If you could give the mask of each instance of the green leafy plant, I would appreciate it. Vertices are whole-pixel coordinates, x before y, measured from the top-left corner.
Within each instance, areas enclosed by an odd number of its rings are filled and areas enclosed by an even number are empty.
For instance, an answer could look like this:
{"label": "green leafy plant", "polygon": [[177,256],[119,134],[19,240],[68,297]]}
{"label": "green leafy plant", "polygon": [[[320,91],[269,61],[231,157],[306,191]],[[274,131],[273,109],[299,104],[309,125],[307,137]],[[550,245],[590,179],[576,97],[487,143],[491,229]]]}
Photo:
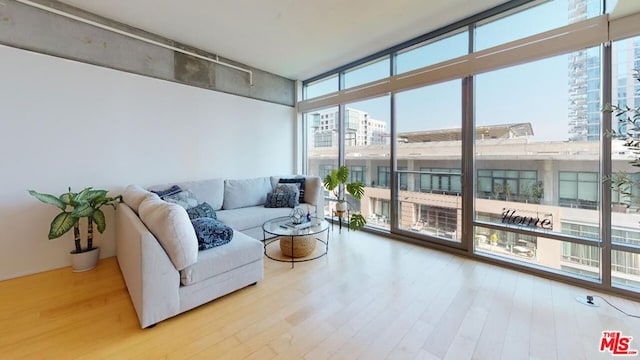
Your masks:
{"label": "green leafy plant", "polygon": [[[73,228],[74,234],[74,240],[75,248],[71,253],[79,253],[93,250],[93,234],[94,224],[96,225],[99,232],[103,233],[106,227],[106,221],[104,213],[100,208],[106,204],[115,208],[117,203],[122,201],[122,196],[109,197],[106,190],[96,190],[91,187],[88,187],[77,193],[72,192],[70,187],[67,192],[57,196],[42,193],[32,190],[28,190],[28,193],[44,203],[53,205],[62,210],[59,214],[55,216],[51,223],[48,238],[53,239],[59,238]],[[79,223],[81,218],[87,218],[87,246],[84,250],[81,246],[81,238],[80,234]]]}
{"label": "green leafy plant", "polygon": [[[353,198],[360,200],[364,194],[364,184],[361,182],[349,182],[349,170],[346,166],[342,166],[337,169],[333,169],[324,179],[323,183],[326,189],[334,194],[338,202],[347,205],[346,193],[350,194]],[[362,229],[366,225],[366,221],[363,215],[359,212],[355,212],[350,215],[349,224],[350,228],[354,230]]]}
{"label": "green leafy plant", "polygon": [[[640,104],[633,108],[626,105],[615,105],[607,104],[603,111],[612,113],[618,120],[618,130],[609,131],[605,135],[610,138],[624,140],[623,146],[630,150],[634,158],[629,161],[629,164],[634,167],[640,167]],[[630,207],[636,209],[640,208],[638,199],[633,193],[632,189],[640,187],[640,184],[634,176],[624,171],[619,171],[604,179],[610,181],[612,189],[616,190],[620,194],[621,198],[626,198]],[[633,76],[636,80],[640,82],[640,70],[636,69]]]}

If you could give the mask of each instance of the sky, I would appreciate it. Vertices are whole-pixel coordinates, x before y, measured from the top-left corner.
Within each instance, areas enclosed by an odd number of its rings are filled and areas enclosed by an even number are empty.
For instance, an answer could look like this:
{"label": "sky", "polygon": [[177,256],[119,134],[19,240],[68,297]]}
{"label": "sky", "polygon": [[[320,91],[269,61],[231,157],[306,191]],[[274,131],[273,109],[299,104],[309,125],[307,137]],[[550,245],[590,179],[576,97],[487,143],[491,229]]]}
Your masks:
{"label": "sky", "polygon": [[[476,125],[489,125],[528,122],[532,123],[535,141],[563,141],[568,139],[568,83],[569,63],[567,54],[477,75],[475,79],[475,109]],[[396,93],[396,118],[399,132],[455,128],[461,128],[461,79]],[[475,33],[475,48],[481,50],[568,24],[568,0],[555,0],[477,27]],[[466,31],[421,48],[399,55],[397,59],[397,66],[400,73],[464,55],[468,46],[468,35]],[[346,74],[345,79],[346,88],[389,76],[389,59],[376,63]],[[389,95],[383,97],[352,103],[346,106],[366,111],[375,119],[389,121]],[[337,89],[337,77],[316,88],[322,93]],[[596,6],[595,15],[599,13],[598,0],[589,0],[589,6]]]}

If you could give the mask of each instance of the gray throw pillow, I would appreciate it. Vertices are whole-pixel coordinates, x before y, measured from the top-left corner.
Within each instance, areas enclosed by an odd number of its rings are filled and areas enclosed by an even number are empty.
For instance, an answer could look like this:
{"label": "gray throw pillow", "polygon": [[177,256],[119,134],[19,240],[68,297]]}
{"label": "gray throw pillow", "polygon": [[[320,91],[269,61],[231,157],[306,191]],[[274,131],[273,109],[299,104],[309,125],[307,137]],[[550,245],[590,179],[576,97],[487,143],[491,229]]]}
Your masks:
{"label": "gray throw pillow", "polygon": [[198,201],[194,194],[189,190],[183,190],[173,194],[162,196],[160,197],[165,201],[177,204],[181,206],[186,209],[189,209],[198,205]]}
{"label": "gray throw pillow", "polygon": [[198,250],[204,250],[223,245],[231,241],[233,237],[233,229],[227,226],[215,219],[206,217],[201,218],[197,218],[191,221],[195,231],[199,246]]}
{"label": "gray throw pillow", "polygon": [[279,193],[267,193],[267,200],[265,204],[265,208],[286,208],[284,207],[294,208],[298,203],[298,197],[296,193],[292,192],[283,192]]}
{"label": "gray throw pillow", "polygon": [[206,217],[210,218],[217,219],[216,213],[212,206],[207,203],[208,202],[204,202],[196,206],[188,209],[187,208],[187,213],[190,219],[193,220],[197,218],[201,218]]}
{"label": "gray throw pillow", "polygon": [[304,203],[305,183],[305,178],[303,177],[297,177],[295,178],[283,178],[279,179],[278,183],[281,184],[299,184],[299,198],[298,202],[300,203]]}
{"label": "gray throw pillow", "polygon": [[284,184],[279,184],[281,183],[277,184],[275,190],[274,189],[274,194],[283,193],[292,193],[295,199],[293,206],[295,206],[299,205],[300,189],[300,185],[299,183],[291,184],[286,183]]}

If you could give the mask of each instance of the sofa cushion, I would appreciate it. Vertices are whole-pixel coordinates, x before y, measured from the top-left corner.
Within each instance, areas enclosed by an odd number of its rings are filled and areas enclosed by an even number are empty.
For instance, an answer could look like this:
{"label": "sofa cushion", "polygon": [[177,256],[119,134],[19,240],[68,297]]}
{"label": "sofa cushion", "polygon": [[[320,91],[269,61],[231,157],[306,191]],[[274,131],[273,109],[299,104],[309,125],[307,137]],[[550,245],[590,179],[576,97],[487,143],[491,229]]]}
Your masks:
{"label": "sofa cushion", "polygon": [[212,206],[206,202],[204,202],[194,207],[187,209],[187,213],[190,219],[192,220],[197,218],[206,217],[217,219],[216,213]]}
{"label": "sofa cushion", "polygon": [[305,177],[305,187],[304,202],[308,204],[318,204],[319,198],[324,196],[323,186],[322,181],[319,177]]}
{"label": "sofa cushion", "polygon": [[262,177],[260,178],[225,180],[224,187],[224,192],[223,209],[227,210],[253,206],[265,204],[267,194],[273,190],[270,181],[268,177]]}
{"label": "sofa cushion", "polygon": [[128,185],[123,193],[123,201],[136,213],[138,213],[140,205],[144,199],[150,196],[157,197],[155,194],[139,186],[134,184]]}
{"label": "sofa cushion", "polygon": [[206,180],[183,182],[177,183],[184,189],[188,189],[195,195],[199,202],[207,202],[215,210],[221,209],[223,205],[224,189],[224,179],[208,179]]}
{"label": "sofa cushion", "polygon": [[181,270],[193,264],[197,261],[198,251],[198,241],[193,227],[185,209],[179,205],[166,202],[158,198],[151,197],[147,197],[140,205],[139,209],[140,213],[140,218],[164,249],[177,270]]}
{"label": "sofa cushion", "polygon": [[263,225],[266,221],[276,217],[287,216],[291,213],[292,208],[266,208],[263,206],[256,206],[227,210],[217,211],[218,220],[236,230],[241,231]]}
{"label": "sofa cushion", "polygon": [[202,217],[191,220],[193,226],[198,240],[200,251],[223,245],[229,242],[233,236],[233,230],[229,227],[220,222],[215,219],[206,217]]}
{"label": "sofa cushion", "polygon": [[238,231],[234,231],[232,241],[222,246],[199,252],[196,263],[180,271],[182,285],[188,285],[196,283],[243,266],[250,263],[261,260],[263,256],[263,246],[261,242],[246,235]]}

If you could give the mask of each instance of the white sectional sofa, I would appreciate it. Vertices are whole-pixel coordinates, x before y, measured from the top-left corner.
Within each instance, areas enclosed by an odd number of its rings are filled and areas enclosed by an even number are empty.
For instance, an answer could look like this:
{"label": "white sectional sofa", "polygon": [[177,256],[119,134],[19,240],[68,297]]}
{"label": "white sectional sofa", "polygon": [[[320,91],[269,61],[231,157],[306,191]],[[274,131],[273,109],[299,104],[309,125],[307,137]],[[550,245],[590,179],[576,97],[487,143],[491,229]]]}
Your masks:
{"label": "white sectional sofa", "polygon": [[[207,202],[215,211],[218,220],[233,229],[233,237],[227,244],[198,252],[198,240],[186,210],[179,205],[163,201],[156,195],[136,185],[129,185],[123,195],[124,203],[120,204],[117,213],[116,255],[141,326],[145,328],[224,295],[260,281],[263,277],[263,239],[262,224],[271,218],[290,215],[291,208],[268,208],[264,206],[268,192],[273,192],[281,178],[291,179],[295,176],[274,176],[248,179],[215,179],[177,183],[181,188],[190,190],[200,203]],[[320,177],[303,177],[304,181],[304,203],[298,205],[315,216],[323,213],[323,192]],[[152,186],[151,190],[166,188],[174,184]]]}

